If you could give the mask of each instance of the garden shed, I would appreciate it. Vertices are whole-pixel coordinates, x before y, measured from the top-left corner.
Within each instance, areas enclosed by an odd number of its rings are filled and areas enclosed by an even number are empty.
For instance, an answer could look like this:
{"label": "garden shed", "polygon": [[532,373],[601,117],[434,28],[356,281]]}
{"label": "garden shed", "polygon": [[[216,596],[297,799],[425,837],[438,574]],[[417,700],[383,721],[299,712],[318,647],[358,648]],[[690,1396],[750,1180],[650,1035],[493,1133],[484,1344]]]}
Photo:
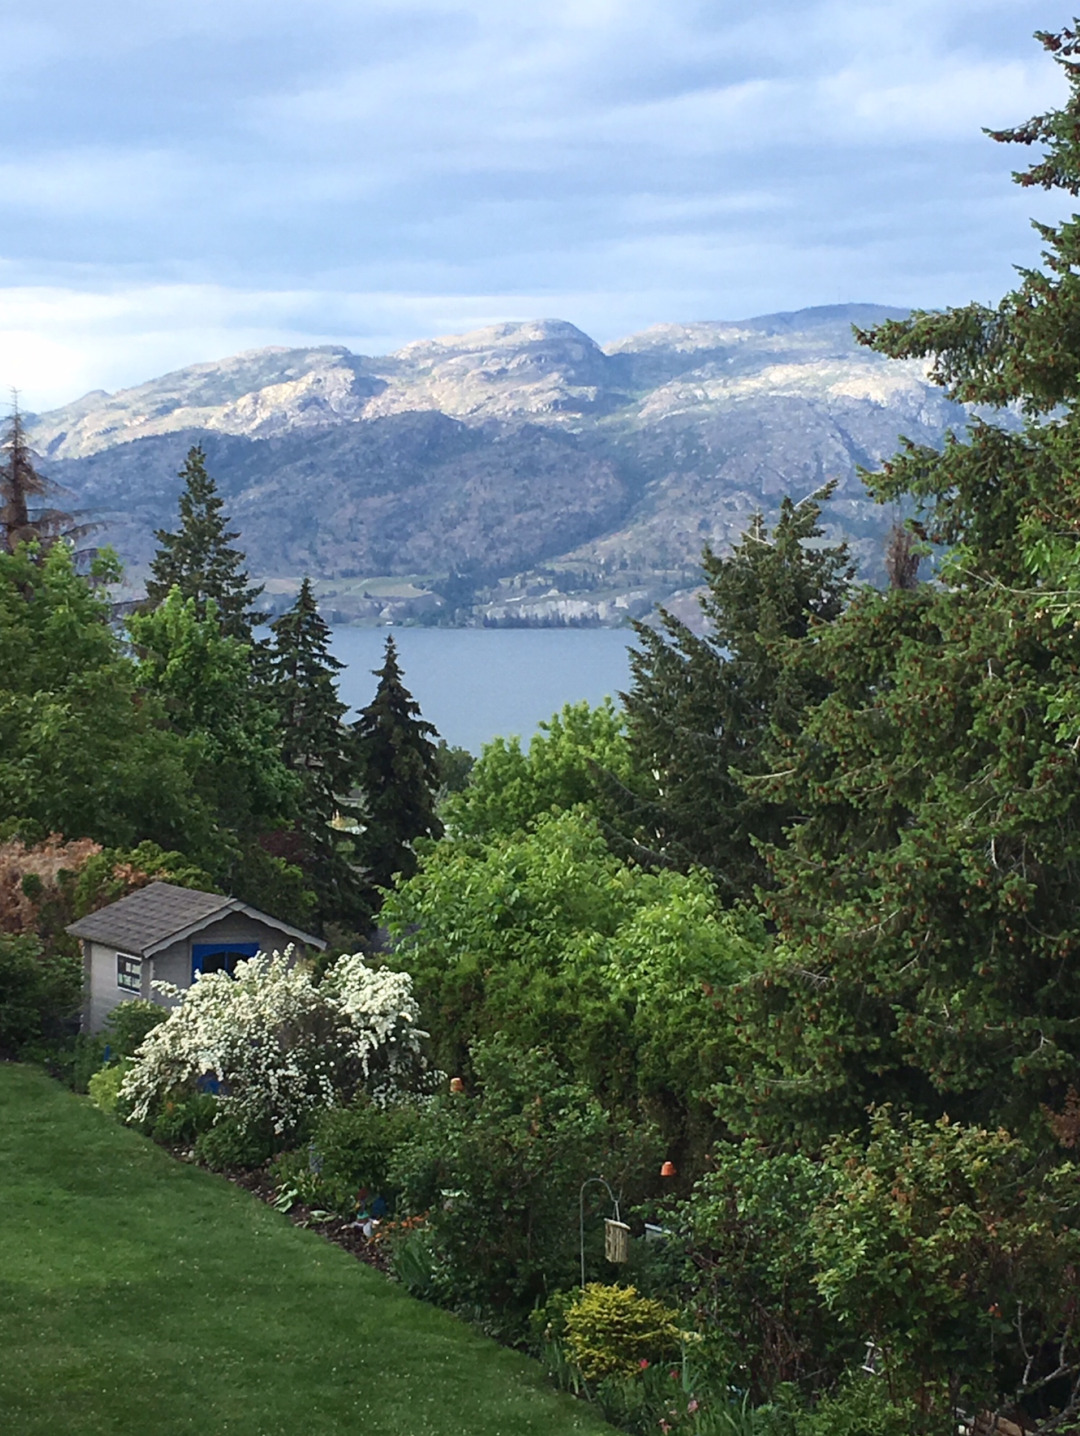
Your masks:
{"label": "garden shed", "polygon": [[100,1032],[111,1009],[127,999],[142,998],[169,1007],[170,1001],[152,988],[154,981],[166,981],[182,989],[191,985],[197,972],[231,971],[238,961],[261,951],[282,951],[291,944],[298,949],[323,949],[324,943],[309,933],[259,911],[234,898],[156,881],[68,926],[67,931],[81,940],[84,960],[85,1001],[81,1026],[85,1032]]}

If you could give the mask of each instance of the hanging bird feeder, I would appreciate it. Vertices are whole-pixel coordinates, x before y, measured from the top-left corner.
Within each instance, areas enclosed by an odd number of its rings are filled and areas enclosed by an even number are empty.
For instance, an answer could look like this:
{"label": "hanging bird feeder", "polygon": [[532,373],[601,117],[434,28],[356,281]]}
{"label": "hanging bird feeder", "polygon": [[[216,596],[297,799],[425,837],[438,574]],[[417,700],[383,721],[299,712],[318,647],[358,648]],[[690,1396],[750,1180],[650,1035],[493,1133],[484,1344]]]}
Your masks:
{"label": "hanging bird feeder", "polygon": [[614,1264],[626,1263],[629,1259],[629,1243],[630,1227],[625,1223],[617,1219],[605,1218],[605,1256],[608,1261]]}
{"label": "hanging bird feeder", "polygon": [[583,1288],[586,1283],[585,1258],[584,1246],[585,1238],[585,1221],[584,1196],[586,1187],[594,1183],[604,1186],[613,1205],[613,1218],[605,1218],[605,1255],[608,1261],[619,1264],[629,1260],[629,1226],[621,1221],[618,1201],[606,1180],[600,1177],[593,1177],[582,1183],[579,1193],[579,1240],[581,1283]]}
{"label": "hanging bird feeder", "polygon": [[665,1160],[660,1170],[660,1177],[667,1179],[674,1178],[677,1174],[677,1170],[675,1164],[669,1160]]}

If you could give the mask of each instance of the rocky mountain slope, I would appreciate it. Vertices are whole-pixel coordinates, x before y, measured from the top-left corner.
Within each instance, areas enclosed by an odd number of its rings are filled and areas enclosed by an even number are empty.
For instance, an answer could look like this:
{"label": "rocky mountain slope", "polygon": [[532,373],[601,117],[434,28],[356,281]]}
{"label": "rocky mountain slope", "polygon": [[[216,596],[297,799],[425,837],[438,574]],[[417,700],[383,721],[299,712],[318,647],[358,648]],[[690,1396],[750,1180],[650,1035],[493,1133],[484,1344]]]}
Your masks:
{"label": "rocky mountain slope", "polygon": [[829,527],[850,537],[868,573],[880,562],[881,536],[890,519],[868,501],[856,474],[894,451],[900,434],[935,445],[966,416],[926,380],[923,366],[887,361],[855,344],[851,324],[870,325],[897,311],[854,304],[719,324],[659,325],[603,349],[570,323],[554,320],[499,325],[469,334],[416,342],[389,356],[370,359],[337,347],[263,349],[184,369],[117,394],[96,393],[30,420],[31,437],[50,474],[73,493],[73,504],[97,513],[136,581],[154,547],[153,528],[173,524],[178,467],[191,443],[202,443],[255,572],[284,603],[304,572],[318,579],[326,607],[340,619],[419,618],[428,621],[614,621],[694,584],[701,547],[728,545],[756,508],[773,509],[785,492],[799,498],[835,477]]}

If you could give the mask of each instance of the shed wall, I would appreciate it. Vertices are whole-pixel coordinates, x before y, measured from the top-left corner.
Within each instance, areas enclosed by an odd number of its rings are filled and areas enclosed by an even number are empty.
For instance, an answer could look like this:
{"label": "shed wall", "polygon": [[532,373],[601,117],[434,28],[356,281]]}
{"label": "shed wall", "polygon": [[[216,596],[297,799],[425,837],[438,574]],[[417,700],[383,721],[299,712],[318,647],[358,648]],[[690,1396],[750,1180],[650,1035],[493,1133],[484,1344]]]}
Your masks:
{"label": "shed wall", "polygon": [[[122,1002],[133,998],[137,994],[119,987],[117,980],[117,949],[97,942],[84,942],[84,970],[87,974],[87,1005],[84,1013],[83,1030],[93,1033],[101,1030],[110,1012]],[[140,998],[151,997],[149,965],[145,960],[142,965]]]}
{"label": "shed wall", "polygon": [[[166,981],[180,988],[190,987],[192,974],[192,943],[235,942],[258,942],[263,951],[283,951],[292,939],[270,923],[236,913],[231,913],[200,929],[189,938],[178,940],[143,962],[141,996],[168,1008],[176,1004],[152,988],[152,981]],[[87,1002],[84,1010],[83,1029],[89,1032],[101,1031],[108,1015],[119,1003],[135,996],[117,985],[117,949],[97,942],[84,942],[84,962],[87,973]]]}

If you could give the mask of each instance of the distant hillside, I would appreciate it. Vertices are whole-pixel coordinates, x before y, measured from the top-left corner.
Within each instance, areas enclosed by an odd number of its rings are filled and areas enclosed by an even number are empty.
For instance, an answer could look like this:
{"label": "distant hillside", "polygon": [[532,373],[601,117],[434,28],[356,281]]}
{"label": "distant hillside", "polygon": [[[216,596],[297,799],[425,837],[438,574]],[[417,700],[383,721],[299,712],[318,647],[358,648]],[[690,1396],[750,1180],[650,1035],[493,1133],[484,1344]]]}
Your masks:
{"label": "distant hillside", "polygon": [[829,527],[850,537],[867,572],[876,571],[887,516],[868,501],[855,472],[890,455],[901,435],[935,445],[967,416],[926,380],[924,365],[890,362],[856,345],[851,330],[901,313],[876,306],[850,304],[732,322],[658,325],[603,349],[570,323],[554,320],[499,325],[462,336],[419,341],[387,357],[367,358],[337,347],[263,349],[184,369],[112,395],[98,392],[30,421],[31,437],[52,475],[99,516],[137,581],[153,548],[152,529],[173,524],[178,469],[190,444],[203,444],[254,571],[283,605],[305,572],[318,579],[325,610],[341,621],[615,621],[694,585],[702,547],[729,545],[756,507],[771,511],[785,492],[800,498],[833,477],[839,482]]}

